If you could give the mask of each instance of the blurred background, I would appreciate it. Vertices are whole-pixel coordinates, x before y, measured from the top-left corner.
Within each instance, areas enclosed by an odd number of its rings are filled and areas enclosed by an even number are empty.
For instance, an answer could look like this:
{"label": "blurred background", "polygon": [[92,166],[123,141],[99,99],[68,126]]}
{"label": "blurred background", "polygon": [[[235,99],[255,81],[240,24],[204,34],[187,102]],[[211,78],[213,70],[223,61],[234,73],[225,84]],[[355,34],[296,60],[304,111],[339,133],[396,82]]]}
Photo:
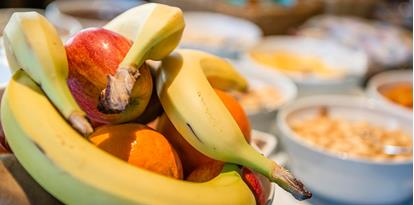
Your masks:
{"label": "blurred background", "polygon": [[[412,204],[412,146],[413,92],[412,88],[413,46],[413,13],[412,0],[156,0],[150,1],[110,0],[0,0],[0,35],[11,14],[16,11],[36,10],[46,16],[56,27],[63,41],[84,28],[102,26],[119,14],[132,7],[149,2],[155,2],[180,7],[184,12],[186,27],[179,47],[200,49],[228,59],[250,82],[249,93],[232,93],[244,108],[254,129],[265,133],[258,144],[270,158],[288,167],[305,182],[315,194],[311,202],[298,202],[282,191],[276,190],[274,204],[292,205],[297,204],[399,204],[403,205]],[[0,42],[0,87],[5,85],[10,77],[4,52]]]}
{"label": "blurred background", "polygon": [[[228,14],[248,19],[258,24],[264,31],[264,35],[286,33],[298,26],[306,20],[315,15],[325,13],[339,15],[347,15],[358,16],[373,19],[378,19],[382,21],[400,25],[408,29],[412,29],[412,0],[314,0],[208,0],[149,0],[145,1],[137,0],[121,0],[121,2],[128,2],[132,4],[137,4],[141,2],[157,2],[177,6],[187,11],[193,10],[202,11],[210,11]],[[54,0],[2,0],[0,3],[0,8],[35,8],[44,9]],[[272,26],[268,24],[277,21],[283,22],[283,25]],[[86,4],[91,5],[94,1],[83,0]],[[103,18],[98,14],[93,17],[90,13],[88,17]],[[80,0],[61,0],[59,1],[74,2]],[[80,12],[74,16],[84,17]],[[87,10],[93,8],[81,8]]]}

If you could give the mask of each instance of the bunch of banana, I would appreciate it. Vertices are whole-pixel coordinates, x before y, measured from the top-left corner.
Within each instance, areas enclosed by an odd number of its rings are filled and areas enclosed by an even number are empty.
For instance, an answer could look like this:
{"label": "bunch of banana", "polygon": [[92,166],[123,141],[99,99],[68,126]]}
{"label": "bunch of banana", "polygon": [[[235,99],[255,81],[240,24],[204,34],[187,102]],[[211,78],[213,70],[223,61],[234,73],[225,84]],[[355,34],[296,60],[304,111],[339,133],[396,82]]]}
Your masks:
{"label": "bunch of banana", "polygon": [[[84,114],[77,105],[66,85],[67,61],[62,44],[55,30],[45,18],[34,12],[14,14],[5,29],[5,42],[8,59],[14,74],[7,87],[1,103],[1,119],[7,139],[18,160],[36,181],[49,192],[63,202],[69,204],[255,204],[255,198],[238,173],[236,165],[228,164],[219,176],[206,183],[195,183],[177,180],[156,174],[130,165],[97,148],[76,132],[73,127],[83,134],[88,135],[92,130]],[[281,186],[299,199],[309,198],[310,194],[291,174],[278,165],[262,156],[246,143],[239,128],[223,104],[214,92],[210,84],[223,89],[247,90],[247,81],[237,73],[231,65],[224,60],[206,53],[189,50],[180,50],[167,56],[178,44],[184,24],[169,27],[182,19],[181,12],[177,9],[157,4],[149,4],[127,11],[105,27],[144,44],[142,46],[134,44],[121,64],[119,68],[137,68],[146,59],[163,60],[157,76],[157,92],[163,108],[177,129],[191,145],[201,152],[212,158],[253,168]],[[149,34],[144,32],[144,27],[153,32]],[[159,22],[147,20],[160,18]],[[179,12],[166,12],[174,10]]]}
{"label": "bunch of banana", "polygon": [[17,71],[9,83],[3,98],[1,108],[1,118],[8,141],[18,160],[36,181],[49,192],[66,204],[172,204],[170,203],[191,205],[198,204],[255,204],[255,198],[236,171],[237,167],[231,166],[216,178],[206,183],[195,183],[177,180],[137,168],[122,161],[97,148],[72,129],[45,95],[40,87],[23,71]]}

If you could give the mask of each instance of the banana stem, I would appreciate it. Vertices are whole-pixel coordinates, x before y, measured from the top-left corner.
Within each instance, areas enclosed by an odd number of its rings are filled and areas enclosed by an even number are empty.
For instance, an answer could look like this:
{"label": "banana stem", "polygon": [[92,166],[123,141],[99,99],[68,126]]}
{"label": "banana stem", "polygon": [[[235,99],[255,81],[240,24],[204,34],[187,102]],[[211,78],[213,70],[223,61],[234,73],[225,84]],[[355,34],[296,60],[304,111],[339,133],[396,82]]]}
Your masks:
{"label": "banana stem", "polygon": [[302,182],[295,178],[290,172],[279,165],[275,162],[267,158],[260,154],[250,146],[244,152],[246,157],[240,156],[243,157],[242,161],[245,162],[243,165],[249,167],[265,176],[271,181],[276,183],[282,188],[293,195],[297,200],[303,200],[311,198],[312,194],[311,192],[307,191]]}
{"label": "banana stem", "polygon": [[[121,63],[117,69],[114,76],[109,75],[108,80],[107,87],[102,91],[99,99],[98,110],[104,113],[109,114],[119,113],[125,110],[129,103],[133,87],[136,81],[140,74],[138,69],[144,62],[147,57],[146,54],[151,48],[152,37],[148,37],[144,35],[145,39],[140,39],[139,43],[134,43]],[[139,41],[137,39],[135,42]]]}
{"label": "banana stem", "polygon": [[[148,59],[155,60],[161,60],[176,48],[180,40],[182,32],[184,28],[184,19],[181,10],[177,8],[158,4],[145,4],[145,5],[132,9],[117,17],[104,27],[116,32],[127,37],[134,42],[118,68],[115,76],[109,76],[106,89],[102,91],[100,98],[100,103],[97,108],[105,113],[119,113],[125,110],[130,101],[132,90],[136,81],[139,76],[138,68]],[[131,22],[131,18],[138,19]]]}
{"label": "banana stem", "polygon": [[130,96],[135,83],[137,79],[140,75],[139,71],[136,67],[131,65],[132,66],[118,68],[114,76],[108,76],[108,80],[107,87],[102,91],[99,99],[98,110],[106,114],[110,114],[119,113],[125,110],[127,105],[129,104]]}

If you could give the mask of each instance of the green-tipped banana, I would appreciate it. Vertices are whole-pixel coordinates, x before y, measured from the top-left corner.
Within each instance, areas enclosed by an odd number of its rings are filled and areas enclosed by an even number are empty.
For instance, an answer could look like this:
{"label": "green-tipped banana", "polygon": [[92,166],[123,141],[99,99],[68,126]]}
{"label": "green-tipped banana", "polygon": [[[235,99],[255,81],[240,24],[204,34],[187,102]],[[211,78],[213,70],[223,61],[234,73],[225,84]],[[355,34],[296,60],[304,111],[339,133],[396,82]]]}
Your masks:
{"label": "green-tipped banana", "polygon": [[1,119],[7,139],[18,160],[36,181],[50,193],[66,204],[155,204],[159,205],[170,204],[192,205],[197,204],[226,204],[230,205],[237,204],[255,204],[254,196],[236,171],[226,171],[207,183],[193,183],[174,179],[135,167],[120,160],[95,147],[71,128],[36,84],[24,71],[17,71],[9,83],[3,98],[1,106]]}
{"label": "green-tipped banana", "polygon": [[202,69],[204,74],[207,78],[211,85],[216,88],[227,91],[235,90],[243,92],[247,91],[248,83],[246,79],[234,69],[234,67],[227,61],[223,59],[213,55],[205,53],[194,51],[192,57],[194,61],[198,61]]}
{"label": "green-tipped banana", "polygon": [[[183,137],[194,147],[199,151],[208,156],[217,160],[234,163],[249,167],[266,176],[272,181],[291,193],[298,199],[305,199],[311,197],[311,193],[306,191],[302,183],[297,180],[286,170],[278,165],[273,161],[266,158],[260,154],[246,142],[241,131],[229,112],[216,94],[203,73],[204,60],[206,61],[211,57],[202,52],[190,50],[179,50],[162,60],[162,63],[157,80],[157,91],[161,103],[166,114]],[[221,64],[213,64],[219,66]]]}
{"label": "green-tipped banana", "polygon": [[139,67],[143,64],[145,60],[160,60],[166,56],[176,48],[180,40],[185,25],[183,15],[179,8],[153,3],[149,3],[131,9],[123,13],[104,26],[104,28],[114,31],[128,38],[134,42],[129,51],[119,66],[114,76],[110,76],[107,84],[107,88],[103,90],[100,99],[100,106],[102,111],[110,113],[120,112],[124,111],[129,102],[130,96],[136,80],[139,76]]}
{"label": "green-tipped banana", "polygon": [[41,86],[43,90],[62,114],[78,131],[84,135],[90,134],[93,130],[86,118],[86,115],[77,104],[72,95],[66,83],[68,72],[68,66],[66,54],[64,47],[54,27],[42,16],[35,12],[17,12],[12,15],[4,30],[4,35],[3,39],[6,53],[11,69],[12,74],[21,68],[28,73],[33,80]]}

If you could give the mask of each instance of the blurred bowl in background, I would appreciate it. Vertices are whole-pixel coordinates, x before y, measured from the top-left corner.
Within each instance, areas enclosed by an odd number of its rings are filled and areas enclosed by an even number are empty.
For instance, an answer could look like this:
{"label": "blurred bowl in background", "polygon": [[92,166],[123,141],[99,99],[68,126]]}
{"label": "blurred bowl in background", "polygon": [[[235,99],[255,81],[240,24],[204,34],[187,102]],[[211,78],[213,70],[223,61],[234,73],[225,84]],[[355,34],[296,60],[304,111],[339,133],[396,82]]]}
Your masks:
{"label": "blurred bowl in background", "polygon": [[[380,73],[372,77],[368,82],[366,92],[369,97],[376,99],[380,101],[385,104],[385,106],[397,112],[400,112],[412,118],[413,113],[413,109],[412,105],[413,99],[413,85],[413,70],[392,70]],[[383,92],[388,92],[388,97],[385,95],[387,94]],[[398,103],[404,103],[405,106],[400,104]],[[392,99],[391,101],[390,96]]]}
{"label": "blurred bowl in background", "polygon": [[[241,96],[238,94],[234,95],[239,101],[245,110],[253,128],[261,131],[268,132],[270,129],[272,124],[275,120],[276,114],[280,107],[293,101],[297,95],[297,87],[289,78],[280,73],[267,70],[260,70],[253,65],[243,62],[233,62],[234,65],[242,75],[246,77],[249,82],[250,90],[247,94],[249,96]],[[252,90],[257,93],[251,93]],[[268,93],[273,90],[274,93]],[[243,98],[249,98],[244,100]],[[258,98],[260,99],[253,99]]]}
{"label": "blurred bowl in background", "polygon": [[259,72],[260,69],[275,70],[282,72],[290,77],[298,86],[300,96],[321,93],[342,93],[347,92],[358,86],[361,82],[367,70],[368,64],[368,60],[366,54],[360,50],[354,50],[331,41],[308,37],[292,36],[271,36],[264,39],[243,55],[243,60],[255,65]]}
{"label": "blurred bowl in background", "polygon": [[184,12],[184,16],[186,24],[180,47],[197,49],[207,51],[222,57],[233,58],[237,58],[240,54],[254,45],[261,39],[262,35],[261,29],[253,23],[247,20],[222,14],[210,12],[203,12],[190,11]]}
{"label": "blurred bowl in background", "polygon": [[64,39],[73,34],[81,29],[79,22],[72,18],[61,19],[56,16],[50,15],[48,17],[47,11],[43,10],[44,9],[26,8],[11,8],[7,9],[0,9],[0,36],[2,36],[2,32],[12,14],[15,12],[25,12],[34,11],[42,15],[46,16],[50,22],[54,25],[57,30],[58,34]]}
{"label": "blurred bowl in background", "polygon": [[71,31],[72,34],[78,31],[83,28],[92,27],[101,27],[115,17],[128,9],[144,3],[144,1],[136,0],[91,0],[87,1],[81,0],[72,0],[68,1],[64,0],[57,0],[49,4],[46,9],[46,16],[56,25],[63,25],[66,27],[69,23],[69,25],[73,25],[73,29]]}
{"label": "blurred bowl in background", "polygon": [[[3,46],[3,41],[1,35],[0,37],[0,90],[4,89],[6,86],[8,82],[11,77],[11,74],[8,65],[7,59]],[[2,92],[1,90],[0,92]]]}
{"label": "blurred bowl in background", "polygon": [[[377,21],[351,16],[320,15],[309,19],[297,32],[298,35],[314,37],[327,40],[331,40],[352,48],[362,50],[367,54],[369,61],[369,73],[375,73],[382,70],[403,67],[412,64],[413,47],[412,34],[412,30],[411,32],[395,25],[381,21]],[[353,1],[345,1],[349,3]],[[360,0],[356,2],[362,3]]]}
{"label": "blurred bowl in background", "polygon": [[303,120],[316,115],[323,106],[331,116],[353,122],[363,121],[375,126],[385,129],[401,129],[412,138],[412,128],[413,120],[405,116],[383,108],[383,104],[374,100],[361,97],[330,95],[303,98],[281,109],[278,114],[275,129],[289,156],[289,165],[296,176],[302,180],[315,195],[340,202],[355,204],[394,204],[406,200],[412,196],[413,188],[412,182],[413,164],[412,159],[398,160],[373,160],[339,155],[311,143],[296,134],[288,123],[294,120]]}
{"label": "blurred bowl in background", "polygon": [[4,28],[9,20],[11,16],[14,12],[32,11],[36,11],[39,13],[43,13],[43,10],[30,9],[26,9],[25,8],[21,9],[0,9],[0,103],[1,101],[1,97],[4,90],[6,86],[8,81],[11,77],[11,75],[8,66],[7,58],[4,50],[3,43],[3,32]]}

